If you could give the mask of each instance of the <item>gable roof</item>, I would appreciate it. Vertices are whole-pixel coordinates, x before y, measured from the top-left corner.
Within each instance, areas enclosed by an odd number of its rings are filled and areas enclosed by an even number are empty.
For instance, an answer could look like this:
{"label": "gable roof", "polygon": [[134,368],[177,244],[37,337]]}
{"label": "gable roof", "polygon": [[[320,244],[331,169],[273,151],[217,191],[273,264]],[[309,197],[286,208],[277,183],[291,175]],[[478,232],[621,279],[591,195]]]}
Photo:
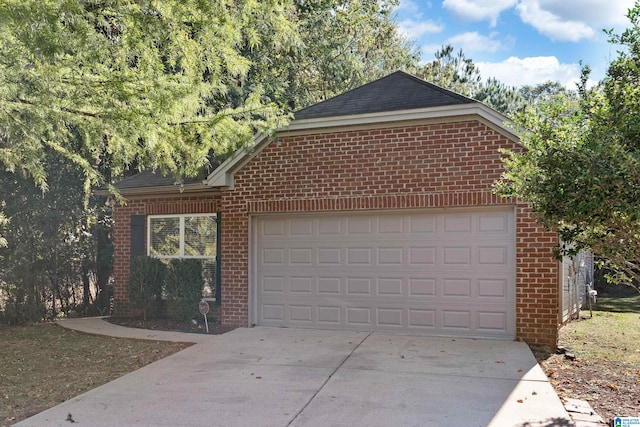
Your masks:
{"label": "gable roof", "polygon": [[476,103],[477,101],[433,84],[401,71],[397,71],[389,75],[314,105],[310,106],[295,113],[295,120],[320,118],[385,112]]}
{"label": "gable roof", "polygon": [[[306,108],[295,113],[295,119],[287,126],[278,130],[278,134],[311,133],[356,126],[372,126],[418,120],[464,120],[472,118],[483,122],[510,138],[517,141],[520,137],[513,131],[504,125],[510,119],[480,102],[427,82],[403,72],[399,71],[392,74],[315,105]],[[206,181],[207,185],[216,188],[233,189],[234,173],[257,155],[275,139],[265,135],[257,135],[252,147],[239,150],[209,175]]]}

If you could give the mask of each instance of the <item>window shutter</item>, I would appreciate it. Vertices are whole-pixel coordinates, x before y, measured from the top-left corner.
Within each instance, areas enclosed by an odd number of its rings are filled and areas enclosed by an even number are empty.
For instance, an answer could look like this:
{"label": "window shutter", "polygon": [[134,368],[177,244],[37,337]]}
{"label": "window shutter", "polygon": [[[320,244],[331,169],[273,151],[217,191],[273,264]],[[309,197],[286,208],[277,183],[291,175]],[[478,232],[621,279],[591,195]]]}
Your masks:
{"label": "window shutter", "polygon": [[145,245],[146,219],[145,215],[133,215],[131,218],[131,223],[130,252],[131,258],[145,255]]}
{"label": "window shutter", "polygon": [[215,290],[216,304],[219,305],[221,304],[221,230],[222,214],[217,212],[216,217],[216,257],[215,261],[216,269],[216,288]]}

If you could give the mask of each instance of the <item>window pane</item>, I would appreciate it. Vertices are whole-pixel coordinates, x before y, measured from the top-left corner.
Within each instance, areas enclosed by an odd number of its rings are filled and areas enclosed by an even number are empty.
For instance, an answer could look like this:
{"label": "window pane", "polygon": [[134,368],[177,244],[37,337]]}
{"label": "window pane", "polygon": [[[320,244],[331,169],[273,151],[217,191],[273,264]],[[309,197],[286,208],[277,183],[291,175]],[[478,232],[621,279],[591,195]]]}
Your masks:
{"label": "window pane", "polygon": [[215,259],[203,259],[203,277],[205,284],[203,292],[203,296],[208,297],[216,297],[216,276],[217,278],[216,269],[217,267]]}
{"label": "window pane", "polygon": [[176,217],[170,218],[150,218],[150,224],[151,230],[150,255],[155,256],[174,256],[176,257],[180,255],[180,218]]}
{"label": "window pane", "polygon": [[215,216],[200,216],[196,217],[185,217],[185,233],[184,237],[185,241],[184,256],[200,256],[215,257],[216,253],[216,220]]}

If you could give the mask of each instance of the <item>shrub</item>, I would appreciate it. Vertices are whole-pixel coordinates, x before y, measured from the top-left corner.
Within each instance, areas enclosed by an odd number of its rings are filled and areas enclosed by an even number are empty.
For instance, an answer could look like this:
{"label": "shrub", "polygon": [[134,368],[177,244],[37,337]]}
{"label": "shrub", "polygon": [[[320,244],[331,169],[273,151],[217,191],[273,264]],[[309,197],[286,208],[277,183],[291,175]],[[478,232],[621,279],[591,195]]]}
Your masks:
{"label": "shrub", "polygon": [[157,314],[158,308],[158,303],[161,296],[166,270],[166,266],[160,259],[144,256],[139,256],[131,259],[131,267],[128,286],[129,300],[132,307],[143,312],[144,320]]}
{"label": "shrub", "polygon": [[41,321],[45,316],[47,311],[45,305],[40,301],[34,298],[32,293],[29,293],[19,286],[8,289],[0,289],[0,323],[11,325],[21,325],[26,323],[37,322]]}
{"label": "shrub", "polygon": [[167,306],[169,314],[173,319],[183,322],[188,321],[199,315],[198,304],[202,297],[202,291],[204,286],[204,282],[202,274],[202,261],[197,259],[172,259],[169,264],[165,284],[165,289],[167,300]]}

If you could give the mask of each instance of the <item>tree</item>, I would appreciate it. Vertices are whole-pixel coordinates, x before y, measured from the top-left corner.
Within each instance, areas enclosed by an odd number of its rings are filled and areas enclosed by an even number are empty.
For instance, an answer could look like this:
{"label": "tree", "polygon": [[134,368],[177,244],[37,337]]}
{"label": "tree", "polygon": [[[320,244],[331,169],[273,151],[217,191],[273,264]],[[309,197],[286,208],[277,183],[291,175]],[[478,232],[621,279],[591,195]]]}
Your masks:
{"label": "tree", "polygon": [[[0,245],[8,246],[0,255],[0,309],[18,321],[35,320],[80,306],[86,311],[91,301],[90,284],[97,283],[101,310],[108,308],[109,248],[109,220],[99,202],[88,199],[92,187],[109,183],[126,169],[158,168],[174,174],[177,179],[200,172],[211,158],[249,142],[255,132],[265,132],[285,122],[286,116],[264,93],[258,84],[245,89],[241,98],[228,97],[229,85],[247,75],[252,63],[242,52],[268,45],[272,52],[285,52],[298,42],[291,19],[293,6],[279,1],[240,0],[235,2],[70,0],[56,2],[8,0],[0,3],[0,165],[3,180],[0,208],[8,201],[5,213],[0,212]],[[98,237],[98,254],[95,249],[93,235]]]}
{"label": "tree", "polygon": [[[31,179],[18,173],[0,172],[0,183],[5,201],[5,211],[11,218],[11,225],[6,232],[8,245],[0,249],[0,301],[4,303],[4,297],[12,301],[13,314],[4,316],[11,322],[36,321],[44,317],[55,317],[60,311],[67,314],[71,311],[80,313],[88,311],[96,299],[95,283],[100,275],[96,264],[98,259],[92,237],[93,230],[97,227],[97,211],[93,208],[96,203],[85,209],[82,182],[83,174],[80,168],[67,162],[60,154],[49,152],[42,166],[48,175],[49,191],[43,192],[34,187]],[[0,303],[0,311],[7,307]]]}
{"label": "tree", "polygon": [[640,71],[637,66],[640,61],[640,2],[629,11],[630,27],[620,35],[610,33],[612,42],[626,47],[610,65],[605,79],[600,87],[587,89],[586,85],[589,69],[584,68],[579,100],[558,92],[542,104],[537,112],[531,109],[518,117],[518,123],[522,130],[522,141],[527,149],[524,153],[511,152],[505,160],[505,177],[497,186],[498,193],[504,196],[521,198],[530,204],[545,225],[557,229],[564,243],[560,248],[560,253],[569,253],[585,247],[604,258],[609,267],[620,273],[617,279],[633,285],[630,280],[640,281],[640,212],[638,205],[640,198],[640,115]]}
{"label": "tree", "polygon": [[416,75],[425,80],[464,95],[472,97],[482,82],[480,71],[473,62],[469,57],[468,59],[461,49],[455,54],[453,45],[444,45],[435,54],[435,59],[416,70]]}
{"label": "tree", "polygon": [[301,41],[285,53],[272,51],[268,48],[247,50],[245,54],[254,64],[242,85],[243,88],[258,84],[263,85],[266,95],[286,111],[295,111],[344,92],[400,69],[411,69],[417,64],[418,58],[411,45],[399,36],[392,12],[398,0],[294,0],[296,28]]}
{"label": "tree", "polygon": [[576,97],[577,93],[569,90],[559,82],[554,82],[550,80],[533,86],[529,85],[525,85],[518,90],[524,101],[530,104],[534,104],[541,101],[550,101],[553,96],[560,95],[566,95],[570,97]]}
{"label": "tree", "polygon": [[524,108],[525,104],[525,100],[521,94],[521,91],[513,87],[510,87],[492,77],[488,79],[477,88],[473,95],[475,99],[486,104],[496,110],[504,114],[511,115],[516,113]]}
{"label": "tree", "polygon": [[9,0],[0,4],[0,117],[0,163],[9,171],[24,170],[42,189],[46,188],[46,173],[40,165],[47,146],[83,168],[87,187],[106,183],[96,167],[107,155],[118,168],[130,166],[160,168],[180,176],[195,174],[207,164],[210,154],[248,142],[256,131],[267,131],[282,123],[283,116],[273,103],[263,97],[263,89],[257,84],[245,92],[242,100],[227,98],[228,87],[223,84],[231,78],[242,79],[249,71],[252,62],[241,54],[244,49],[257,49],[268,43],[274,52],[285,51],[297,40],[291,21],[293,9],[287,2],[246,0],[232,2],[196,1],[65,0],[60,2]]}
{"label": "tree", "polygon": [[[102,309],[107,308],[106,291],[111,268],[110,219],[102,201],[88,197],[95,186],[107,185],[133,170],[151,168],[174,174],[177,180],[206,171],[211,160],[219,160],[251,140],[255,132],[269,132],[287,122],[290,112],[399,69],[411,68],[417,60],[410,47],[399,37],[391,13],[396,0],[272,0],[200,1],[64,0],[60,1],[8,0],[0,3],[0,189],[0,245],[10,244],[0,255],[0,286],[15,291],[38,306],[36,317],[48,309],[51,314],[66,300],[82,293],[82,305],[85,309],[94,299],[92,288],[96,284]],[[41,277],[34,263],[49,262],[55,253],[68,273]],[[67,200],[51,227],[37,218],[49,214],[47,206]],[[59,291],[56,297],[50,279],[58,277]],[[75,245],[76,253],[67,253],[69,241]],[[19,267],[8,259],[24,261]],[[77,198],[67,199],[69,189]],[[46,235],[48,246],[38,237]]]}
{"label": "tree", "polygon": [[461,49],[456,54],[453,45],[445,45],[435,53],[434,60],[418,68],[416,74],[425,80],[482,102],[500,112],[504,114],[512,114],[522,109],[525,102],[519,90],[508,86],[493,77],[483,81],[480,71],[471,59],[467,57]]}

